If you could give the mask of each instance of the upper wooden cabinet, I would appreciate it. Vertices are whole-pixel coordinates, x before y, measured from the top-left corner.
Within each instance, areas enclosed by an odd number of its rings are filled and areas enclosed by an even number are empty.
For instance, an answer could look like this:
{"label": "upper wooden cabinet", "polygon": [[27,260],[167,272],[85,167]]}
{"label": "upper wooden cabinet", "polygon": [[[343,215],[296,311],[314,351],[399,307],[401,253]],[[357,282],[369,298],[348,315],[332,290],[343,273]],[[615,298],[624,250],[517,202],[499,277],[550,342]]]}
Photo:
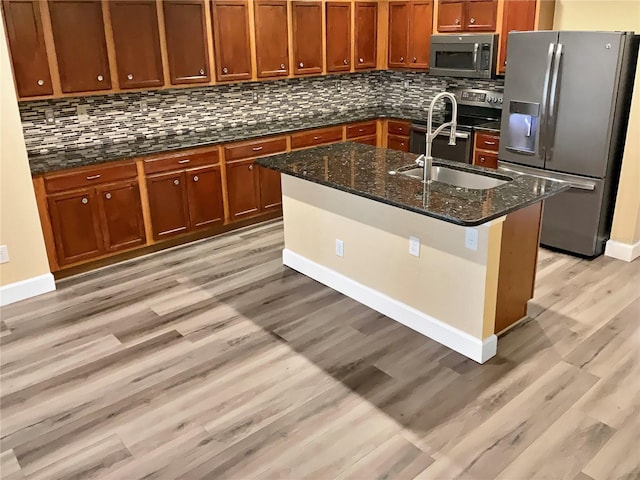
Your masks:
{"label": "upper wooden cabinet", "polygon": [[498,64],[498,73],[505,73],[507,60],[507,45],[509,32],[514,31],[530,31],[535,29],[536,9],[536,0],[506,0],[504,6],[502,30],[500,34],[500,52]]}
{"label": "upper wooden cabinet", "polygon": [[285,76],[289,74],[288,24],[288,5],[286,0],[256,0],[254,7],[257,68],[257,75],[262,78],[266,77]]}
{"label": "upper wooden cabinet", "polygon": [[204,0],[163,0],[163,8],[168,62],[171,84],[206,83],[210,81],[210,72],[206,23],[206,5]]}
{"label": "upper wooden cabinet", "polygon": [[423,69],[429,67],[430,42],[433,14],[433,3],[429,0],[413,0],[415,1],[390,2],[389,17],[389,54],[388,65],[392,68],[402,68]]}
{"label": "upper wooden cabinet", "polygon": [[248,80],[252,75],[251,52],[249,29],[249,8],[247,0],[213,0],[213,23],[214,43],[217,77],[218,81]]}
{"label": "upper wooden cabinet", "polygon": [[53,93],[52,83],[44,37],[40,6],[41,2],[37,0],[3,0],[4,16],[5,17],[8,42],[10,47],[16,86],[19,97],[49,95]]}
{"label": "upper wooden cabinet", "polygon": [[484,31],[491,32],[496,31],[497,19],[497,0],[439,0],[438,13],[438,32]]}
{"label": "upper wooden cabinet", "polygon": [[350,71],[351,67],[351,58],[352,54],[351,43],[351,2],[326,2],[326,64],[328,72]]}
{"label": "upper wooden cabinet", "polygon": [[105,36],[105,30],[102,9],[102,4],[100,0],[49,0],[49,7],[53,35],[62,91],[66,93],[105,90],[111,89],[111,80]]}
{"label": "upper wooden cabinet", "polygon": [[163,69],[160,45],[156,0],[112,0],[109,2],[115,49],[116,62],[120,87],[124,89],[159,86],[164,85]]}
{"label": "upper wooden cabinet", "polygon": [[375,68],[377,63],[377,40],[378,6],[377,2],[359,2],[357,1],[354,6],[355,34],[354,33],[355,56],[355,69],[368,69]]}
{"label": "upper wooden cabinet", "polygon": [[318,1],[294,1],[292,4],[292,17],[294,74],[315,74],[322,73],[323,67],[322,26],[322,3]]}

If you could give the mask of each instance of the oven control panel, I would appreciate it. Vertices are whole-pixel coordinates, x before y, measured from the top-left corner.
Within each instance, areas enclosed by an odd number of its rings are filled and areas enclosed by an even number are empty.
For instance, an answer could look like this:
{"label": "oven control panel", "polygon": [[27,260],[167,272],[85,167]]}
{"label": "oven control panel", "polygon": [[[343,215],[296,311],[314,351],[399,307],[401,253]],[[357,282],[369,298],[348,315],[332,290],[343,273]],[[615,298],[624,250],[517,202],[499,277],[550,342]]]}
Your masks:
{"label": "oven control panel", "polygon": [[503,99],[503,93],[498,91],[474,89],[458,89],[453,92],[459,104],[488,107],[502,109]]}

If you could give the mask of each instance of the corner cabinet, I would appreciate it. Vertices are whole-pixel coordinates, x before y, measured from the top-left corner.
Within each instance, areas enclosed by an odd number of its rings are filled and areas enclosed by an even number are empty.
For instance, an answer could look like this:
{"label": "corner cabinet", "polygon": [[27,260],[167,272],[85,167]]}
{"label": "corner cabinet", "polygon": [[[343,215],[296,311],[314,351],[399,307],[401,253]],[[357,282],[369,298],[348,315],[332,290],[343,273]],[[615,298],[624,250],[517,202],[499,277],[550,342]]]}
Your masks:
{"label": "corner cabinet", "polygon": [[247,0],[213,0],[212,6],[214,46],[217,80],[222,82],[227,81],[247,80],[252,78],[252,71],[251,50],[249,28],[249,6]]}
{"label": "corner cabinet", "polygon": [[430,41],[433,19],[433,1],[412,0],[414,1],[390,1],[389,6],[389,50],[388,67],[393,68],[427,69],[429,67]]}

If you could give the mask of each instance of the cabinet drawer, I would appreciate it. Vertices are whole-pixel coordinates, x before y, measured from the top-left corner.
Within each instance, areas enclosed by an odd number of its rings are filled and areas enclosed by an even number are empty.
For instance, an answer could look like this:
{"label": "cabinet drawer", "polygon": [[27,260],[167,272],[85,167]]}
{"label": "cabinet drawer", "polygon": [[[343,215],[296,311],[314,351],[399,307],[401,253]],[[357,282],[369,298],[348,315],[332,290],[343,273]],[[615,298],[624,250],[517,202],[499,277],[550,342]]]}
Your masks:
{"label": "cabinet drawer", "polygon": [[286,137],[279,137],[271,139],[244,142],[224,147],[225,159],[226,162],[267,155],[278,153],[286,151]]}
{"label": "cabinet drawer", "polygon": [[387,148],[390,149],[397,150],[405,152],[409,152],[409,141],[408,137],[404,137],[398,136],[388,135],[387,140]]}
{"label": "cabinet drawer", "polygon": [[96,184],[128,179],[137,177],[137,171],[136,166],[134,162],[130,163],[107,166],[98,166],[94,168],[90,168],[69,172],[45,175],[44,180],[45,186],[48,193],[53,193],[82,188]]}
{"label": "cabinet drawer", "polygon": [[409,136],[410,132],[410,126],[409,122],[397,121],[388,121],[388,134],[394,135]]}
{"label": "cabinet drawer", "polygon": [[297,133],[292,135],[292,149],[304,148],[334,142],[342,141],[342,126],[341,126],[327,128],[317,129],[309,131]]}
{"label": "cabinet drawer", "polygon": [[144,159],[144,170],[146,174],[150,174],[164,172],[184,168],[196,167],[219,164],[219,154],[217,149],[203,153],[191,154],[191,155],[183,153],[176,154],[159,158]]}
{"label": "cabinet drawer", "polygon": [[376,134],[377,129],[376,126],[376,121],[369,122],[356,124],[347,126],[346,135],[347,139],[372,135]]}
{"label": "cabinet drawer", "polygon": [[353,142],[363,144],[374,146],[377,146],[377,138],[374,134],[373,136],[363,137],[352,140]]}
{"label": "cabinet drawer", "polygon": [[476,140],[476,148],[479,149],[492,151],[499,152],[499,136],[489,134],[481,133],[477,133]]}
{"label": "cabinet drawer", "polygon": [[498,158],[498,154],[490,152],[476,151],[474,157],[474,165],[490,168],[497,168]]}

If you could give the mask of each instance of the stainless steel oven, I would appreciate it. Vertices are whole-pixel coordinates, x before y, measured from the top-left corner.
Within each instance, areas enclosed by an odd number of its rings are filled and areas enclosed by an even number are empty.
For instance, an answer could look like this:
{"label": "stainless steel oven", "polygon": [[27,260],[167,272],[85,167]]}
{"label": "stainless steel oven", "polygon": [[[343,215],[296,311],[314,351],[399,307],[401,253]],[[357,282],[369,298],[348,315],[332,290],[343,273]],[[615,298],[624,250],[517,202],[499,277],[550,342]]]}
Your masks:
{"label": "stainless steel oven", "polygon": [[[470,164],[472,155],[471,148],[472,144],[471,137],[471,132],[462,130],[459,128],[456,132],[456,146],[449,146],[449,137],[450,131],[445,129],[434,139],[432,146],[432,157],[438,158]],[[413,124],[411,128],[410,141],[410,152],[420,154],[424,154],[426,149],[426,127],[421,124]]]}
{"label": "stainless steel oven", "polygon": [[430,64],[429,74],[444,76],[474,78],[493,78],[496,69],[498,38],[498,34],[451,34],[443,35],[431,35]]}

